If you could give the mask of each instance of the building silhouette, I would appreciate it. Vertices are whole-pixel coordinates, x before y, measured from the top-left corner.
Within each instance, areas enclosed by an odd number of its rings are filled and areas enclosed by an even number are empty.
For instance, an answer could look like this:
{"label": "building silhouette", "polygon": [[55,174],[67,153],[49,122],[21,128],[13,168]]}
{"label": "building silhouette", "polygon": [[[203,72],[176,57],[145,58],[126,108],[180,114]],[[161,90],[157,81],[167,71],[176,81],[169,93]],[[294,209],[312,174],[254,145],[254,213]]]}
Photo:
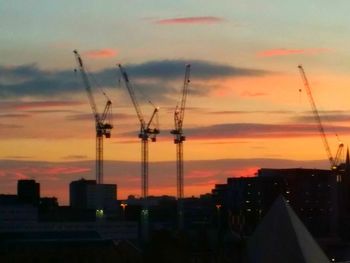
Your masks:
{"label": "building silhouette", "polygon": [[23,202],[37,205],[39,203],[40,195],[40,184],[38,183],[34,180],[30,180],[24,179],[26,180],[19,180],[17,183],[17,191],[18,199]]}
{"label": "building silhouette", "polygon": [[235,229],[246,234],[251,234],[258,223],[266,213],[273,202],[280,195],[284,196],[286,200],[293,208],[302,221],[313,235],[317,237],[323,237],[335,235],[349,236],[349,229],[345,229],[347,224],[342,224],[349,216],[350,211],[349,206],[350,195],[349,194],[350,182],[349,175],[342,169],[336,171],[328,170],[295,168],[287,169],[269,169],[263,168],[259,169],[256,177],[227,178],[227,184],[218,184],[212,191],[213,197],[216,203],[221,205],[221,211],[230,217],[230,221]]}

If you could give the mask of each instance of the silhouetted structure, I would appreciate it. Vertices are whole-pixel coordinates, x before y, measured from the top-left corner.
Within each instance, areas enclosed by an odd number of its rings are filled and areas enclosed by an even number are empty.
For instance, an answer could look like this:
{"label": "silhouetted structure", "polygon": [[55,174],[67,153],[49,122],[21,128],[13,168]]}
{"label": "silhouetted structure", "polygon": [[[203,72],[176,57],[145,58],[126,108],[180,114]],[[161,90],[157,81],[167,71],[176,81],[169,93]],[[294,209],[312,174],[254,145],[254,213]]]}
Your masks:
{"label": "silhouetted structure", "polygon": [[320,263],[329,263],[329,260],[303,224],[283,197],[280,196],[276,199],[271,208],[258,226],[256,230],[251,237],[249,237],[247,244],[247,255],[248,263],[278,263],[282,262],[289,263],[311,263],[315,262]]}
{"label": "silhouetted structure", "polygon": [[38,183],[34,180],[19,180],[17,184],[17,193],[19,200],[25,203],[28,203],[36,205],[39,203],[40,195],[40,184]]}
{"label": "silhouetted structure", "polygon": [[117,206],[116,199],[117,201],[117,186],[113,184],[96,184],[96,180],[91,180],[79,179],[81,180],[70,182],[70,207],[78,209],[115,209]]}
{"label": "silhouetted structure", "polygon": [[222,211],[230,217],[230,221],[235,229],[248,234],[252,232],[257,224],[261,219],[277,196],[281,194],[289,202],[303,222],[314,236],[326,236],[333,235],[339,232],[339,228],[343,229],[343,225],[338,224],[349,212],[349,199],[350,195],[346,196],[346,189],[349,189],[349,178],[343,170],[337,171],[313,169],[292,168],[294,169],[259,169],[257,177],[239,178],[227,178],[227,184],[216,185],[212,192],[216,203],[222,205]]}
{"label": "silhouetted structure", "polygon": [[73,208],[86,209],[87,207],[87,199],[88,201],[87,194],[87,187],[90,185],[96,185],[96,181],[94,180],[86,180],[83,178],[81,179],[76,181],[72,181],[70,184],[69,188],[70,192],[70,199],[69,197],[70,202],[70,206]]}

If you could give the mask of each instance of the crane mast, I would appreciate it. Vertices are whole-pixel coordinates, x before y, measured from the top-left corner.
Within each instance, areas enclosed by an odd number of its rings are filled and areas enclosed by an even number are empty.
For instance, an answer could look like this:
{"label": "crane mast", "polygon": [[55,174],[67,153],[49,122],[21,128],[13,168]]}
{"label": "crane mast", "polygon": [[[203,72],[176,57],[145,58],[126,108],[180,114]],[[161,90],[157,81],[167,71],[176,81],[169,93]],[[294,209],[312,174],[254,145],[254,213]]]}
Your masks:
{"label": "crane mast", "polygon": [[92,91],[91,85],[88,78],[82,59],[79,54],[77,50],[74,50],[73,52],[75,56],[82,78],[85,87],[92,112],[95,120],[96,138],[96,180],[97,184],[103,184],[103,137],[110,138],[111,136],[111,129],[113,128],[112,123],[108,122],[108,118],[111,114],[111,108],[112,102],[108,97],[103,113],[99,114],[96,104]]}
{"label": "crane mast", "polygon": [[152,142],[155,142],[157,134],[159,134],[159,129],[156,124],[156,128],[151,128],[155,118],[157,118],[157,116],[159,109],[158,107],[154,107],[154,109],[150,119],[147,123],[144,118],[142,112],[135,95],[133,87],[129,80],[129,76],[124,69],[120,63],[119,68],[126,87],[130,96],[138,118],[140,123],[140,131],[138,136],[141,140],[141,197],[147,200],[148,194],[148,142],[150,138]]}
{"label": "crane mast", "polygon": [[183,142],[187,139],[183,134],[183,128],[182,130],[183,123],[187,97],[190,80],[190,65],[186,65],[185,75],[183,85],[182,93],[182,97],[180,107],[176,106],[174,113],[174,123],[175,129],[169,132],[174,135],[174,142],[176,145],[176,158],[177,174],[176,178],[177,182],[177,188],[178,210],[178,224],[180,229],[182,229],[184,224],[183,205],[182,199],[184,198],[184,176],[183,153]]}
{"label": "crane mast", "polygon": [[331,169],[333,170],[337,169],[341,155],[343,147],[343,143],[339,143],[338,149],[335,158],[333,158],[324,129],[322,123],[321,119],[314,100],[312,95],[311,88],[302,65],[298,65],[299,70],[310,102],[312,109],[313,114],[318,127],[327,156],[329,161],[331,165]]}
{"label": "crane mast", "polygon": [[183,141],[187,140],[183,133],[183,128],[182,130],[183,123],[187,97],[188,89],[190,81],[190,65],[186,65],[185,75],[184,80],[182,92],[182,97],[180,107],[176,106],[174,113],[174,123],[175,129],[170,131],[174,136],[174,142],[177,147],[177,198],[181,200],[184,196],[183,181]]}
{"label": "crane mast", "polygon": [[149,234],[149,216],[147,199],[148,197],[148,143],[150,138],[152,142],[156,142],[156,137],[159,132],[158,123],[156,123],[155,128],[151,128],[152,125],[155,118],[158,120],[158,114],[159,108],[155,106],[150,119],[146,124],[142,112],[135,95],[133,87],[130,82],[128,75],[120,63],[119,68],[126,87],[130,96],[138,118],[140,123],[140,131],[138,136],[141,140],[141,196],[143,199],[143,207],[141,211],[141,234],[142,238],[147,242]]}

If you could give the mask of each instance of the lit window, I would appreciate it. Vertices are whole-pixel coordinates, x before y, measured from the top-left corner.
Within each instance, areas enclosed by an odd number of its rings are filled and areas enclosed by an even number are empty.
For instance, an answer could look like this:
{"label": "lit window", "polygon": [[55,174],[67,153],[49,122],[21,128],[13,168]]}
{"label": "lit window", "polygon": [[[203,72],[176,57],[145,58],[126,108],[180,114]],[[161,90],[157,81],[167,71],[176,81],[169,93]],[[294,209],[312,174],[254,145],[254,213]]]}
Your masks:
{"label": "lit window", "polygon": [[104,216],[104,212],[103,209],[97,209],[96,212],[96,217],[98,218],[102,218]]}

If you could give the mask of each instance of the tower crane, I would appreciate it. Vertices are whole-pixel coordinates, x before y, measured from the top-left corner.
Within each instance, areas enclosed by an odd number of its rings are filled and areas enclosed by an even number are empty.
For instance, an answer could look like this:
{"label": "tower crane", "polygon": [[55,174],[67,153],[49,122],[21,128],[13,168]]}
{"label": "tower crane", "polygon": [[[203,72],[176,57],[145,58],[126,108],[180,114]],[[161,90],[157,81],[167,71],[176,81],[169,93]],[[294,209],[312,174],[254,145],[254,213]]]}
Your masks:
{"label": "tower crane", "polygon": [[105,93],[103,94],[106,96],[107,100],[105,107],[101,115],[98,111],[97,106],[92,92],[91,85],[88,78],[82,59],[79,54],[77,50],[73,50],[82,78],[88,97],[88,98],[92,111],[95,120],[96,136],[96,180],[97,184],[103,184],[103,137],[110,138],[111,136],[111,130],[113,127],[111,123],[108,120],[111,115],[111,107],[112,103]]}
{"label": "tower crane", "polygon": [[156,122],[155,128],[150,128],[153,124],[154,119],[157,119],[158,115],[159,108],[155,106],[151,103],[154,107],[153,112],[149,121],[147,123],[145,120],[140,107],[136,98],[132,84],[130,83],[128,75],[124,69],[121,64],[118,64],[123,79],[133,104],[138,118],[140,123],[140,131],[138,136],[141,140],[141,188],[142,186],[141,193],[141,197],[146,200],[148,196],[148,142],[150,138],[152,142],[155,142],[157,134],[160,132]]}
{"label": "tower crane", "polygon": [[314,100],[312,94],[310,86],[304,70],[302,66],[303,65],[298,65],[299,70],[310,102],[314,116],[316,122],[326,151],[327,156],[331,166],[331,170],[335,170],[338,168],[341,157],[342,152],[344,145],[343,143],[339,142],[337,152],[335,157],[332,155],[328,142],[322,123],[321,119]]}
{"label": "tower crane", "polygon": [[174,119],[175,129],[169,132],[174,135],[174,143],[176,144],[177,172],[177,190],[178,208],[178,212],[179,228],[183,228],[183,207],[182,200],[184,196],[184,177],[183,154],[183,142],[187,139],[183,134],[183,123],[187,97],[188,89],[190,81],[190,64],[186,65],[186,66],[182,92],[182,97],[180,107],[177,105],[174,112]]}

